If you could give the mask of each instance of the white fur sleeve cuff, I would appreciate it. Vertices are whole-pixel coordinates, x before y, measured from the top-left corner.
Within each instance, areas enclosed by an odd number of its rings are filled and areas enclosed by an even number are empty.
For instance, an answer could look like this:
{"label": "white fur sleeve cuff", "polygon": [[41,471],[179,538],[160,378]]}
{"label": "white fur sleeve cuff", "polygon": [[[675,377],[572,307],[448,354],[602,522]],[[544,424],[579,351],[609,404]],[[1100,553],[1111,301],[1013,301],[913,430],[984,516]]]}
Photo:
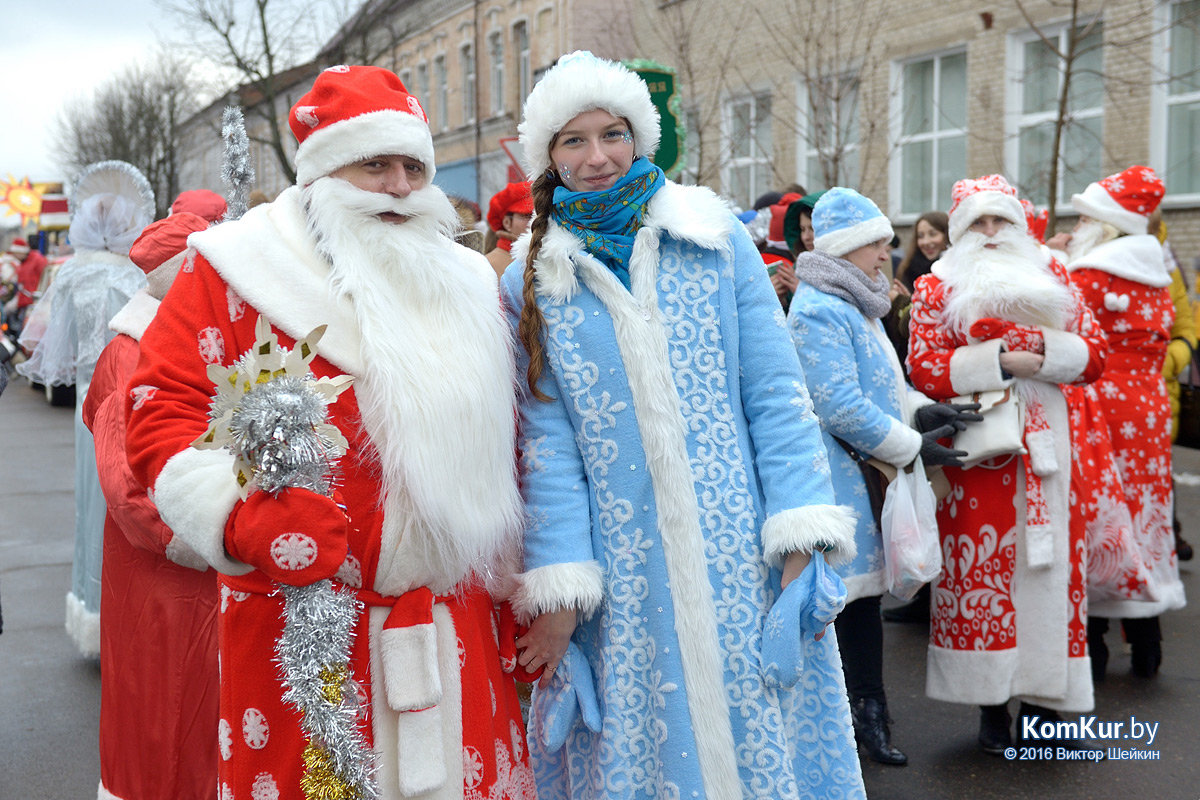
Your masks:
{"label": "white fur sleeve cuff", "polygon": [[1002,374],[999,361],[1002,343],[1001,339],[994,339],[957,348],[951,356],[949,377],[954,391],[959,395],[966,395],[978,392],[998,390],[1009,384]]}
{"label": "white fur sleeve cuff", "polygon": [[915,429],[895,418],[891,418],[891,425],[888,433],[882,442],[872,451],[871,455],[896,467],[903,467],[912,462],[921,449],[922,437]]}
{"label": "white fur sleeve cuff", "polygon": [[598,561],[593,561],[553,564],[535,568],[518,576],[519,586],[512,599],[512,605],[518,619],[525,624],[540,614],[573,607],[577,609],[583,617],[589,617],[598,609],[604,598],[603,571]]}
{"label": "white fur sleeve cuff", "polygon": [[178,538],[220,573],[234,576],[248,574],[252,567],[229,558],[225,551],[224,538],[226,522],[238,499],[238,493],[232,466],[233,455],[224,450],[198,450],[190,447],[169,458],[155,481],[153,499],[163,520]]}
{"label": "white fur sleeve cuff", "polygon": [[852,509],[846,506],[828,505],[812,505],[788,509],[768,517],[762,529],[762,537],[766,560],[776,566],[780,566],[788,553],[796,551],[811,551],[826,545],[833,548],[825,557],[834,566],[852,562],[857,553],[855,540],[856,516]]}
{"label": "white fur sleeve cuff", "polygon": [[1045,347],[1045,354],[1042,366],[1036,377],[1040,380],[1052,383],[1069,383],[1079,378],[1088,366],[1089,350],[1084,340],[1075,334],[1054,329],[1042,328]]}

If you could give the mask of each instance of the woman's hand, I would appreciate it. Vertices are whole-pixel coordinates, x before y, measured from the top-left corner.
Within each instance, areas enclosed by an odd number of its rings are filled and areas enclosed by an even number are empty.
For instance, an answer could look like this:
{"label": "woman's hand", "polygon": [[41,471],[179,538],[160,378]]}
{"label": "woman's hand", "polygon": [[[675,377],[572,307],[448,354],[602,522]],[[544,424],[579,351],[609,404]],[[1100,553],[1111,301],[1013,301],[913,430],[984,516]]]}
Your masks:
{"label": "woman's hand", "polygon": [[571,637],[577,625],[577,612],[573,607],[544,613],[534,619],[527,633],[515,641],[518,649],[518,663],[528,672],[532,673],[544,665],[545,669],[538,684],[542,689],[547,687],[559,663],[565,654]]}
{"label": "woman's hand", "polygon": [[893,301],[899,296],[910,298],[911,294],[905,285],[899,279],[893,279],[889,292],[889,301]]}
{"label": "woman's hand", "polygon": [[[794,551],[789,553],[785,561],[781,583],[781,591],[800,575],[807,566],[811,560],[811,554],[803,551]],[[814,636],[814,640],[819,641],[823,638],[825,630],[823,630]]]}
{"label": "woman's hand", "polygon": [[798,280],[792,266],[780,261],[775,272],[770,276],[772,284],[778,296],[783,300],[790,294],[794,292],[798,284]]}
{"label": "woman's hand", "polygon": [[1015,351],[1011,352],[1002,352],[999,356],[999,362],[1002,369],[1007,373],[1017,378],[1033,378],[1040,370],[1044,361],[1043,355],[1026,351]]}

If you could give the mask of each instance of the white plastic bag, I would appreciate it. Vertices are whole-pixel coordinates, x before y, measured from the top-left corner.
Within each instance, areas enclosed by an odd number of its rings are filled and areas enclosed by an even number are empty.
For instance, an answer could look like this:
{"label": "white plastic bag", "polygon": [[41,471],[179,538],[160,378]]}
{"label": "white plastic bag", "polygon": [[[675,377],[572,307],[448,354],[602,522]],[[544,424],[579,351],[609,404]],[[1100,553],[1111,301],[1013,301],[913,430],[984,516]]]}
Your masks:
{"label": "white plastic bag", "polygon": [[891,594],[901,600],[910,600],[922,585],[931,581],[939,575],[943,564],[936,515],[936,500],[926,475],[919,455],[910,472],[902,468],[887,489],[881,515],[882,533],[884,550],[886,587]]}

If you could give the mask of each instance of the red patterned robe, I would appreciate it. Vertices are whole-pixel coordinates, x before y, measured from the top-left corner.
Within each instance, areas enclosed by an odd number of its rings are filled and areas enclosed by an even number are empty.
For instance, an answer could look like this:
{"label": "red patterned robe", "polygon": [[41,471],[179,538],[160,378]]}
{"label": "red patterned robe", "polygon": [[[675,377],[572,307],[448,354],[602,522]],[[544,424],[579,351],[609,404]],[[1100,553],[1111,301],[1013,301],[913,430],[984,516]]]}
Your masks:
{"label": "red patterned robe", "polygon": [[[1072,423],[1059,385],[1091,381],[1100,376],[1105,356],[1105,341],[1089,311],[1078,302],[1073,316],[1057,326],[1040,325],[1044,340],[1043,381],[1004,379],[998,362],[1002,340],[972,341],[950,324],[945,311],[948,290],[943,282],[951,260],[944,258],[917,283],[913,299],[908,366],[915,388],[937,400],[1016,385],[1024,395],[1034,391],[1041,404],[1027,415],[1025,443],[1030,455],[996,459],[969,469],[946,468],[953,489],[938,508],[945,567],[933,591],[931,639],[928,655],[927,693],[935,699],[981,705],[1000,704],[1015,696],[1042,706],[1069,711],[1089,710],[1094,702],[1086,644],[1085,540],[1082,529],[1069,524],[1071,441],[1081,433]],[[1054,275],[1054,297],[1031,299],[1021,275],[1004,276],[1013,295],[1025,297],[1025,308],[1036,307],[1044,320],[1060,312],[1062,294],[1071,291],[1064,269],[1050,259],[1044,268]],[[1032,325],[1040,320],[1013,318],[1004,321]]]}
{"label": "red patterned robe", "polygon": [[[296,188],[239,219],[190,237],[194,248],[142,340],[142,357],[130,385],[128,451],[135,476],[153,490],[162,518],[220,573],[219,618],[220,717],[218,735],[219,800],[300,800],[304,741],[297,712],[284,704],[273,647],[282,630],[283,599],[262,573],[230,558],[224,550],[226,523],[238,502],[228,452],[196,450],[189,445],[205,430],[213,387],[205,371],[210,364],[228,365],[254,344],[256,318],[264,314],[285,349],[318,325],[329,325],[310,369],[318,376],[354,375],[357,383],[330,406],[330,418],[350,443],[341,463],[341,495],[349,521],[349,554],[335,581],[357,588],[365,608],[356,622],[350,662],[352,685],[361,700],[360,727],[374,751],[381,797],[534,799],[535,793],[514,681],[502,671],[496,606],[472,574],[444,567],[426,508],[405,487],[387,487],[380,458],[397,450],[365,432],[366,353],[353,307],[333,300],[328,287],[329,265],[315,255]],[[521,507],[515,483],[513,383],[474,381],[451,356],[455,345],[493,353],[479,338],[481,326],[459,326],[457,339],[438,338],[449,350],[434,356],[441,372],[430,377],[442,393],[424,407],[443,414],[447,431],[431,432],[412,414],[406,419],[404,454],[417,451],[413,436],[440,441],[464,426],[453,415],[471,404],[491,409],[489,436],[479,436],[463,459],[476,456],[495,477],[496,492],[476,475],[465,479],[465,498],[448,513],[456,537],[486,550],[487,538],[511,534],[472,531],[468,518],[499,529],[496,515]],[[503,325],[494,275],[484,258],[449,244],[471,289],[453,299],[461,311]],[[409,319],[395,319],[376,335],[387,337],[408,325],[412,334],[419,311]],[[399,409],[406,400],[395,393],[383,408]],[[423,345],[406,338],[408,354],[419,354]],[[438,307],[429,313],[449,318],[454,311]],[[421,325],[436,325],[436,317],[424,317]],[[461,487],[441,486],[445,496]]]}
{"label": "red patterned robe", "polygon": [[1153,235],[1123,236],[1096,247],[1070,265],[1071,277],[1108,338],[1110,352],[1103,375],[1085,391],[1103,409],[1139,556],[1147,571],[1148,591],[1129,597],[1091,597],[1091,614],[1106,617],[1150,617],[1185,605],[1184,589],[1178,574],[1171,515],[1173,500],[1171,477],[1170,403],[1161,371],[1175,314],[1161,248]]}

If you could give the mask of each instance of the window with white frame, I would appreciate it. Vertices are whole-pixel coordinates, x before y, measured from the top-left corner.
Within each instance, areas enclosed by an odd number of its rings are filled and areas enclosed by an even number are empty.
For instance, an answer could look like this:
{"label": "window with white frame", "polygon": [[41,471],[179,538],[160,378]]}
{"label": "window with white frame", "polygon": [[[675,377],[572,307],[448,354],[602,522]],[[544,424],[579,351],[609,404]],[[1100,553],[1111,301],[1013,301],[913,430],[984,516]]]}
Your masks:
{"label": "window with white frame", "polygon": [[505,107],[504,100],[504,45],[502,36],[500,32],[494,32],[488,36],[491,76],[491,114],[496,115],[503,113]]}
{"label": "window with white frame", "polygon": [[463,80],[463,97],[462,116],[463,124],[469,124],[474,122],[476,118],[476,70],[474,52],[472,44],[464,44],[460,50],[460,63]]}
{"label": "window with white frame", "polygon": [[518,108],[522,108],[524,101],[531,89],[531,62],[530,43],[526,21],[520,21],[513,26],[513,42],[517,60],[518,96]]}
{"label": "window with white frame", "polygon": [[[1074,193],[1082,192],[1088,184],[1101,178],[1104,91],[1102,46],[1103,23],[1095,22],[1075,28],[1077,39],[1058,156],[1052,153],[1061,90],[1065,73],[1063,60],[1033,31],[1017,39],[1014,55],[1016,62],[1013,96],[1017,121],[1014,156],[1019,192],[1038,206],[1049,201],[1049,180],[1052,164],[1058,159],[1057,197],[1062,204]],[[1065,26],[1057,31],[1043,31],[1060,53],[1068,52],[1070,28]]]}
{"label": "window with white frame", "polygon": [[437,130],[445,130],[449,127],[448,116],[448,81],[445,58],[442,54],[434,58],[434,82],[436,97],[434,107]]}
{"label": "window with white frame", "polygon": [[416,68],[417,97],[422,107],[428,116],[429,104],[429,92],[430,88],[429,79],[429,71],[427,62],[421,62]]}
{"label": "window with white frame", "polygon": [[859,183],[859,80],[856,74],[848,73],[801,81],[799,106],[802,119],[800,134],[803,172],[799,181],[811,191],[836,185],[855,186]]}
{"label": "window with white frame", "polygon": [[1171,4],[1169,10],[1170,25],[1166,61],[1170,78],[1166,84],[1165,151],[1163,177],[1168,195],[1200,195],[1200,149],[1197,145],[1200,140],[1200,0],[1182,0]]}
{"label": "window with white frame", "polygon": [[723,181],[726,195],[743,208],[750,208],[755,198],[771,188],[773,174],[771,163],[773,152],[771,122],[771,97],[768,93],[737,98],[727,101],[725,109],[725,122],[728,158]]}
{"label": "window with white frame", "polygon": [[952,184],[966,175],[966,56],[963,51],[920,59],[902,64],[899,71],[899,86],[894,99],[900,104],[893,116],[898,122],[897,157],[892,161],[896,180],[893,208],[898,208],[901,215],[918,215],[927,211],[949,208]]}

